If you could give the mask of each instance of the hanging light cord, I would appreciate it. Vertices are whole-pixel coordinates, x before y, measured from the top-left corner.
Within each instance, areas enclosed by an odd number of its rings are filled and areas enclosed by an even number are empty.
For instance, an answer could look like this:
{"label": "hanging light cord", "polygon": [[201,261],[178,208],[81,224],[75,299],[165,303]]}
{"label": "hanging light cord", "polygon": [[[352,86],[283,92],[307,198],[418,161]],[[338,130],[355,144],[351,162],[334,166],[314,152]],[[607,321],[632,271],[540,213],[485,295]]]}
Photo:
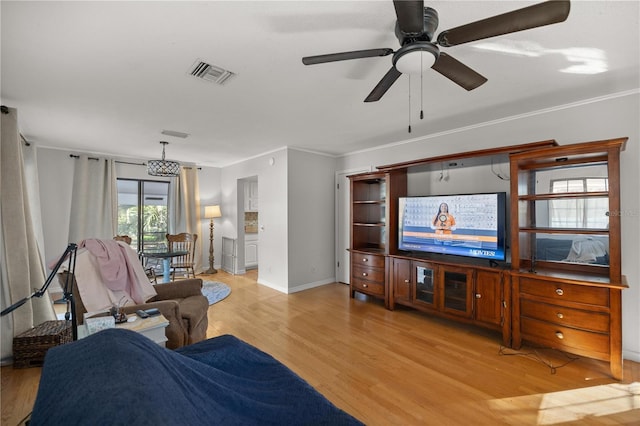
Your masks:
{"label": "hanging light cord", "polygon": [[163,145],[162,154],[162,161],[165,161],[165,148],[167,144],[167,142],[159,142]]}
{"label": "hanging light cord", "polygon": [[421,71],[420,75],[421,79],[420,78],[421,102],[421,106],[420,117],[421,121],[424,117],[423,108],[423,74],[424,70],[423,63],[423,57],[421,53]]}
{"label": "hanging light cord", "polygon": [[[420,120],[424,119],[424,105],[423,76],[424,72],[423,65],[423,56],[421,55],[420,60],[421,58],[420,82],[420,89],[421,93],[420,100],[421,105],[420,106],[421,111],[420,112]],[[412,75],[408,74],[409,83],[408,85],[409,89],[409,93],[408,98],[409,106],[408,110],[409,116],[408,133],[412,133],[411,120],[411,76]]]}
{"label": "hanging light cord", "polygon": [[408,133],[410,133],[412,132],[411,123],[411,78],[410,74],[408,74],[409,84],[409,94],[408,98],[409,102],[409,118]]}

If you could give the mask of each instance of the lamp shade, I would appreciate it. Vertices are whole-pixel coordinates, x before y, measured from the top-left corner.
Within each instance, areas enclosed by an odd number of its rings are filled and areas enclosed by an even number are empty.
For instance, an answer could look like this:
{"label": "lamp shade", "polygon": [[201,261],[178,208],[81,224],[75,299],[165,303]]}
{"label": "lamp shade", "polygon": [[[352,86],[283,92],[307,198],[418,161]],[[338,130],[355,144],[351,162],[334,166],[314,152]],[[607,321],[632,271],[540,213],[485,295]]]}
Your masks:
{"label": "lamp shade", "polygon": [[399,49],[393,57],[393,63],[397,70],[404,74],[409,74],[418,75],[432,67],[439,56],[439,50],[433,43],[427,42],[417,42],[408,44]]}
{"label": "lamp shade", "polygon": [[221,217],[221,213],[220,206],[218,205],[215,205],[211,206],[205,206],[205,218],[216,218]]}

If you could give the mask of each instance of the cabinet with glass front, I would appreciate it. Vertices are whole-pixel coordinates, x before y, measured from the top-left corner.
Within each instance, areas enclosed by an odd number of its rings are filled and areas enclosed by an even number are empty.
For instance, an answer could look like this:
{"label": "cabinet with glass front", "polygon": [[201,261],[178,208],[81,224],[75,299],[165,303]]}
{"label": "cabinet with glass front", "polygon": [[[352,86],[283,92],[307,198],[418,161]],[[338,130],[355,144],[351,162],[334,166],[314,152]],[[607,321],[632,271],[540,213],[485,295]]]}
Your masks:
{"label": "cabinet with glass front", "polygon": [[619,378],[622,374],[621,335],[621,290],[627,286],[621,271],[619,156],[625,145],[627,138],[616,139],[545,148],[529,152],[510,155],[511,179],[511,239],[513,299],[513,346],[518,348],[523,340],[610,362],[612,375]]}
{"label": "cabinet with glass front", "polygon": [[512,269],[538,270],[548,268],[579,271],[608,276],[614,281],[620,281],[620,238],[619,155],[627,138],[548,148],[527,153],[513,154],[511,158],[512,187],[511,194]]}

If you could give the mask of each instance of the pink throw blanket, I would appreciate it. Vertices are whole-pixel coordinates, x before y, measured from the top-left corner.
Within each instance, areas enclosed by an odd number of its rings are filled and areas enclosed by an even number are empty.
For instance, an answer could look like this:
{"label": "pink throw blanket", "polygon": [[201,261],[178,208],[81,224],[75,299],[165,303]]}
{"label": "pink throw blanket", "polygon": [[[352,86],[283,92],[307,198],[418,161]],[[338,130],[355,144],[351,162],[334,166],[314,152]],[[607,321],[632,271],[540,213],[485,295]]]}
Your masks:
{"label": "pink throw blanket", "polygon": [[114,292],[123,292],[131,297],[133,301],[139,304],[145,302],[150,296],[146,285],[140,282],[140,274],[136,274],[136,269],[141,268],[140,262],[131,248],[114,240],[86,239],[79,243],[79,248],[86,248],[95,258],[97,262],[103,282],[106,287]]}

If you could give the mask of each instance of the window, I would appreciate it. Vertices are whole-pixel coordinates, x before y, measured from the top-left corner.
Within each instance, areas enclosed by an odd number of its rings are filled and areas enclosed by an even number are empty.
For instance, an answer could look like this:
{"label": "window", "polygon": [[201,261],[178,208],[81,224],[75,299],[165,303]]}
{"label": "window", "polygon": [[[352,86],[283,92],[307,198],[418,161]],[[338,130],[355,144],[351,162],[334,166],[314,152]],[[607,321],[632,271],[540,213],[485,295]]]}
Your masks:
{"label": "window", "polygon": [[118,235],[129,235],[132,239],[132,246],[139,251],[162,247],[165,243],[168,226],[167,221],[169,183],[165,182],[129,179],[117,179],[118,193]]}
{"label": "window", "polygon": [[586,197],[593,192],[608,192],[608,178],[603,177],[585,178],[576,178],[552,180],[550,189],[551,193],[586,193],[584,198],[579,197],[559,200],[551,200],[549,204],[551,223],[551,228],[571,228],[604,229],[608,228],[608,196],[596,197]]}

